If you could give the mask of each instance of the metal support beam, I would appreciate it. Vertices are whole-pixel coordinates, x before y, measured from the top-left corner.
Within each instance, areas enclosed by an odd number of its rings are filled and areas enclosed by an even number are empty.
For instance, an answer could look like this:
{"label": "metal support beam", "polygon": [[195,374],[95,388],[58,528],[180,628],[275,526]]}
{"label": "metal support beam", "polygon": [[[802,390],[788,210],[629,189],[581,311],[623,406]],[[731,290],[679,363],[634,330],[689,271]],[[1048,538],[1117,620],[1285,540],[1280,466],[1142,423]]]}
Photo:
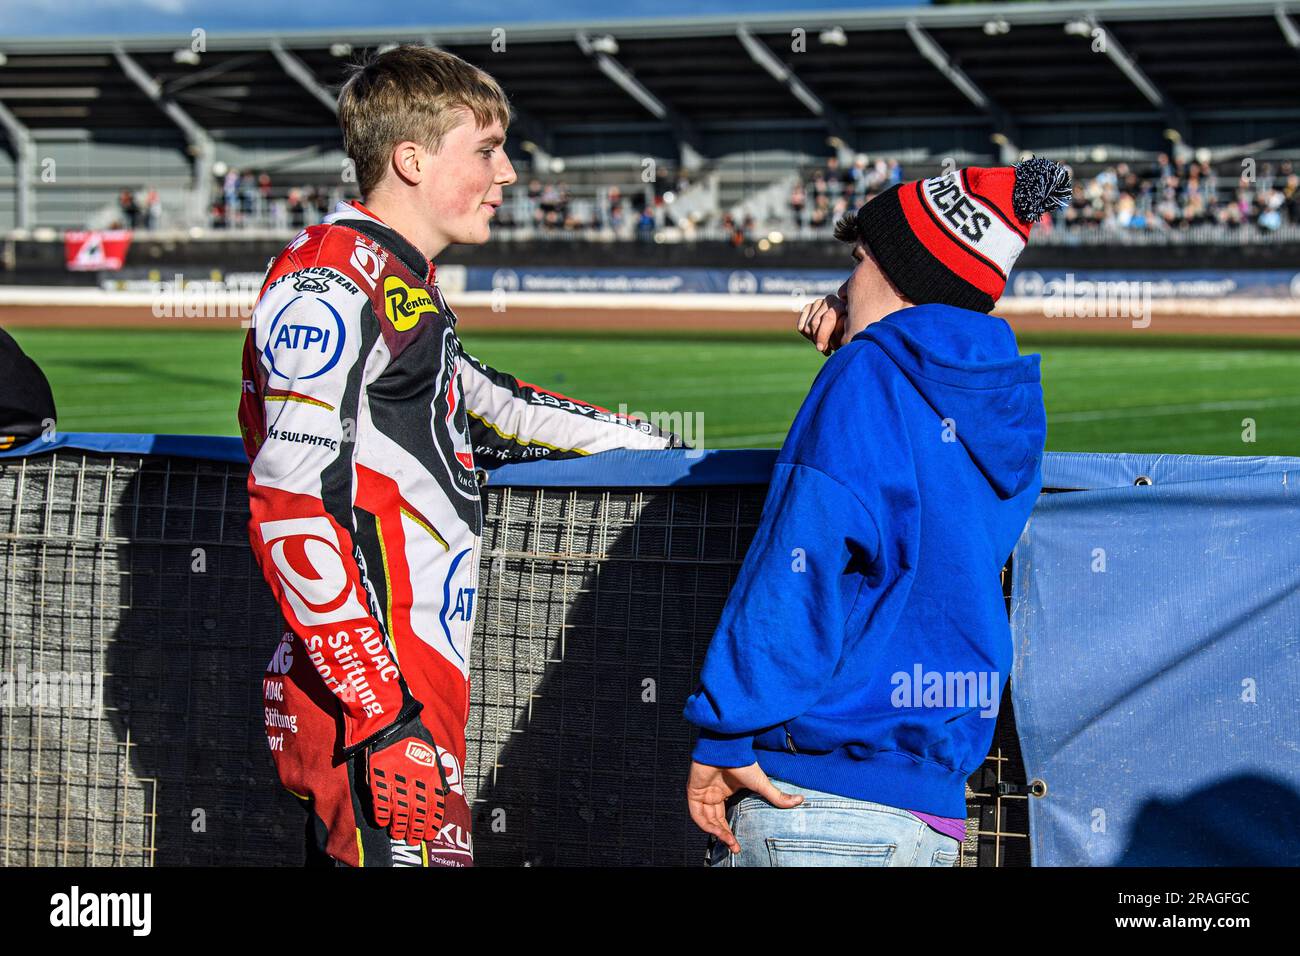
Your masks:
{"label": "metal support beam", "polygon": [[1094,29],[1102,32],[1102,51],[1120,70],[1149,102],[1163,112],[1171,128],[1177,131],[1184,140],[1190,139],[1191,131],[1186,115],[1179,105],[1170,99],[1145,73],[1124,48],[1118,39],[1096,16],[1089,14],[1085,19]]}
{"label": "metal support beam", "polygon": [[1291,48],[1300,51],[1300,31],[1291,19],[1283,5],[1279,3],[1274,12],[1275,18],[1283,34],[1285,40]]}
{"label": "metal support beam", "polygon": [[574,36],[579,48],[596,63],[598,69],[657,119],[669,123],[678,142],[682,166],[688,170],[695,170],[703,166],[703,157],[699,149],[700,139],[690,121],[668,105],[664,103],[649,90],[625,67],[607,52],[597,49],[585,32],[580,31]]}
{"label": "metal support beam", "polygon": [[15,164],[15,192],[16,228],[29,229],[34,228],[35,210],[34,173],[36,162],[36,153],[34,141],[29,130],[12,113],[4,104],[0,102],[0,124],[5,130],[11,146]]}
{"label": "metal support beam", "polygon": [[996,139],[1001,149],[1001,162],[1008,163],[1016,161],[1019,152],[1016,144],[1019,138],[1018,131],[1012,117],[989,96],[954,62],[948,54],[915,19],[908,19],[906,30],[918,52],[973,104],[990,118],[994,126]]}
{"label": "metal support beam", "polygon": [[852,164],[855,138],[851,122],[842,114],[807,87],[791,69],[772,52],[770,48],[742,24],[736,27],[737,37],[751,59],[780,83],[813,114],[825,122],[828,133],[842,144],[838,150],[840,162],[846,165]]}
{"label": "metal support beam", "polygon": [[206,222],[215,150],[212,139],[204,128],[190,117],[178,104],[164,94],[160,85],[129,55],[121,44],[114,44],[114,56],[124,72],[173,122],[185,136],[193,162],[192,184],[188,213],[189,225],[201,225]]}
{"label": "metal support beam", "polygon": [[240,56],[231,57],[201,69],[190,72],[167,83],[161,92],[173,98],[177,92],[197,84],[205,82],[256,62],[260,57],[261,53],[251,53]]}
{"label": "metal support beam", "polygon": [[285,72],[332,113],[337,116],[338,111],[337,98],[322,84],[318,81],[310,69],[303,61],[285,48],[279,39],[275,39],[270,42],[270,51]]}

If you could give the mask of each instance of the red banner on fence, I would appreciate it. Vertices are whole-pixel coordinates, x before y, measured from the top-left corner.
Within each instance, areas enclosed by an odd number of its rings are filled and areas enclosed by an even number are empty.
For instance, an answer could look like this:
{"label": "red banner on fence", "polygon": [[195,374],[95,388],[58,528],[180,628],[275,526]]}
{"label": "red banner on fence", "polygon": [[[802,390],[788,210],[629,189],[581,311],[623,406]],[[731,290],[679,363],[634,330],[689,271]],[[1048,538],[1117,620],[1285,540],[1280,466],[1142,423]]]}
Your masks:
{"label": "red banner on fence", "polygon": [[99,230],[95,231],[72,231],[65,233],[65,258],[67,269],[71,271],[113,271],[122,269],[133,234],[130,230]]}

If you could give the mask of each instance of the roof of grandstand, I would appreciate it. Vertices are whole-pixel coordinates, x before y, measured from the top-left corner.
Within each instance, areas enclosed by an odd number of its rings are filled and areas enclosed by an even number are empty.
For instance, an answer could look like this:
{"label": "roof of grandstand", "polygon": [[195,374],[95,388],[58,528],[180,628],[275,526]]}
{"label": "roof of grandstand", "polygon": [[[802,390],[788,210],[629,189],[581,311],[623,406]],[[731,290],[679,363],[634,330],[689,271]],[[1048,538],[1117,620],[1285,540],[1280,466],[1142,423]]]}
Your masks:
{"label": "roof of grandstand", "polygon": [[0,127],[13,136],[15,122],[33,134],[79,127],[107,136],[150,130],[186,136],[182,112],[198,129],[221,139],[291,130],[335,131],[331,100],[348,64],[364,51],[399,42],[433,43],[484,67],[501,81],[517,110],[514,135],[557,155],[588,153],[595,146],[674,156],[683,142],[707,156],[794,143],[822,147],[831,134],[855,149],[899,148],[967,129],[982,144],[998,134],[1022,148],[1045,148],[1055,129],[1082,125],[1113,142],[1155,149],[1168,128],[1195,145],[1225,145],[1296,132],[1294,90],[1300,71],[1300,2],[1293,0],[1185,0],[1178,2],[1118,2],[990,4],[649,20],[485,26],[208,34],[199,38],[144,36],[0,39],[0,101],[10,115]]}

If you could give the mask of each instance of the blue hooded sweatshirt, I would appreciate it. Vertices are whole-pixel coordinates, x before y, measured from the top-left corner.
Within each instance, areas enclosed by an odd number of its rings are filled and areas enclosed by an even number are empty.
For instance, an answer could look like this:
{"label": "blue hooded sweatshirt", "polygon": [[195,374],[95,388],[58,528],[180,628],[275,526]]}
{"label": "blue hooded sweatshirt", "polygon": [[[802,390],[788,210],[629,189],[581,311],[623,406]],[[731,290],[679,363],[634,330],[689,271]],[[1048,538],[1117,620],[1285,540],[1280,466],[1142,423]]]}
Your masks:
{"label": "blue hooded sweatshirt", "polygon": [[1039,494],[1046,423],[1037,354],[1020,356],[1012,328],[997,316],[929,303],[900,310],[867,327],[825,361],[776,460],[761,519],[704,661],[699,690],[688,699],[684,715],[702,730],[692,757],[703,764],[731,768],[758,762],[767,775],[812,789],[948,817],[965,817],[964,783],[989,753],[999,703],[1012,661],[1012,640],[999,576]]}

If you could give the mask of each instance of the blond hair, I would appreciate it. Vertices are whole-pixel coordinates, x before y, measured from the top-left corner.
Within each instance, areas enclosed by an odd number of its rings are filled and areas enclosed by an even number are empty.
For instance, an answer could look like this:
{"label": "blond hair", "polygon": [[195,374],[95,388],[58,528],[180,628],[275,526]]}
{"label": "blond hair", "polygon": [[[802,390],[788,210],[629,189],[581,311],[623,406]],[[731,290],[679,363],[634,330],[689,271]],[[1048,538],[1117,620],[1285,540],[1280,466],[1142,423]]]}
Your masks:
{"label": "blond hair", "polygon": [[504,130],[509,124],[509,102],[497,82],[483,70],[450,53],[419,45],[401,45],[354,66],[338,97],[338,113],[346,153],[353,163],[362,197],[368,195],[383,179],[394,146],[406,140],[422,143],[437,153],[447,133],[462,121],[461,111],[468,110],[480,128],[499,120]]}

